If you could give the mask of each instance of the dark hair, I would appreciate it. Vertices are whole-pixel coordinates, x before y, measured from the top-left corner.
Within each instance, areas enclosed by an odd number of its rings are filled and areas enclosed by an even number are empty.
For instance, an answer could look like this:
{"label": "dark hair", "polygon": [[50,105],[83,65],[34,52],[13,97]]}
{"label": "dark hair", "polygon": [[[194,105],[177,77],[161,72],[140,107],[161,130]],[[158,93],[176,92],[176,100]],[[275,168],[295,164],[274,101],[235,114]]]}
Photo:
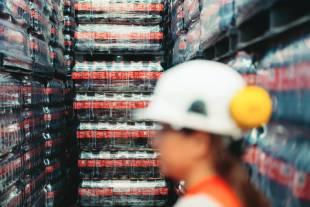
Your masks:
{"label": "dark hair", "polygon": [[236,142],[225,143],[223,138],[219,136],[215,135],[211,135],[210,138],[211,151],[211,155],[214,161],[214,167],[218,175],[226,181],[233,189],[236,194],[237,194],[243,205],[243,207],[270,207],[269,203],[265,196],[250,182],[249,176],[246,170],[242,165],[241,161],[242,151],[242,141]]}

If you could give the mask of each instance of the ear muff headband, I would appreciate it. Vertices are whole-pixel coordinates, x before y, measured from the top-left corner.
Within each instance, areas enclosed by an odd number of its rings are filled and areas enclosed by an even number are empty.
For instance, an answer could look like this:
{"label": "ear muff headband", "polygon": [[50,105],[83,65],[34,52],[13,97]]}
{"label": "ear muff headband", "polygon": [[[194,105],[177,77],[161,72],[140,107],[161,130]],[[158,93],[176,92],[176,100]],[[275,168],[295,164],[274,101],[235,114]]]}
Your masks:
{"label": "ear muff headband", "polygon": [[233,99],[230,106],[230,111],[233,118],[241,129],[250,129],[255,128],[267,123],[270,119],[272,114],[272,101],[267,91],[260,87],[256,86],[247,86],[236,94]]}

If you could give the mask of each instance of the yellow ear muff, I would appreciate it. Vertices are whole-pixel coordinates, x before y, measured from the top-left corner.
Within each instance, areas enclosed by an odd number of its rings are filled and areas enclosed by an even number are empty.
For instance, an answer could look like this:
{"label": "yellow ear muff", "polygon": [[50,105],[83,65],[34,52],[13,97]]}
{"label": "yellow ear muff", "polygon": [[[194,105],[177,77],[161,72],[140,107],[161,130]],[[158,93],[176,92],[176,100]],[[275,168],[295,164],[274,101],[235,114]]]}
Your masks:
{"label": "yellow ear muff", "polygon": [[243,129],[248,129],[255,128],[267,123],[270,120],[272,112],[272,101],[267,91],[260,87],[256,86],[247,86],[236,94],[233,99],[230,106],[231,115],[238,125],[240,127]]}

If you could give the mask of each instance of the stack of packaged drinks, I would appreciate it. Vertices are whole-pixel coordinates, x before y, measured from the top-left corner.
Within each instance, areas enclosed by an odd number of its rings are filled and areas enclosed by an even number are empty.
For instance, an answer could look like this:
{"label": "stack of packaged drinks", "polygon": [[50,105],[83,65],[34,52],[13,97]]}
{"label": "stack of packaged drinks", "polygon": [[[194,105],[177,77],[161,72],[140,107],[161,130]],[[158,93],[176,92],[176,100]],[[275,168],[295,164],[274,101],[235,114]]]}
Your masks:
{"label": "stack of packaged drinks", "polygon": [[83,94],[80,93],[76,95],[75,100],[74,107],[77,112],[78,118],[83,121],[90,121],[88,120],[97,121],[107,121],[111,120],[116,121],[121,121],[132,120],[134,113],[135,109],[141,109],[146,108],[152,95],[148,94],[147,95],[140,93],[135,94],[129,93],[97,93],[91,94],[87,93]]}
{"label": "stack of packaged drinks", "polygon": [[[0,33],[1,39],[0,50],[2,62],[1,66],[4,66],[15,70],[32,71],[32,61],[30,53],[29,44],[29,35],[26,30],[34,25],[32,21],[30,4],[28,0],[4,0],[0,2],[0,10],[1,18],[0,22],[1,34]],[[16,24],[12,23],[15,22]]]}
{"label": "stack of packaged drinks", "polygon": [[[162,42],[163,38],[162,17],[164,10],[164,2],[160,0],[140,0],[136,1],[126,0],[115,1],[95,0],[78,0],[75,4],[76,15],[78,24],[75,34],[75,49],[78,54],[83,56],[76,63],[73,69],[72,77],[76,90],[74,106],[77,116],[80,121],[76,134],[80,151],[78,165],[81,183],[78,191],[80,206],[165,206],[168,191],[165,181],[159,172],[158,154],[151,149],[151,144],[159,128],[155,124],[146,120],[138,122],[133,119],[134,110],[145,108],[151,99],[151,94],[163,69],[157,57],[162,51],[163,47]],[[101,59],[92,59],[96,53],[101,53]]]}
{"label": "stack of packaged drinks", "polygon": [[65,96],[66,86],[64,82],[59,80],[54,79],[48,82],[45,90],[48,98],[48,102],[44,108],[44,119],[46,123],[46,131],[43,135],[45,146],[45,157],[44,161],[45,167],[45,171],[47,180],[45,189],[46,191],[46,196],[45,207],[63,206],[67,201],[65,197],[70,195],[66,192],[69,186],[70,187],[67,183],[68,177],[67,172],[66,157],[68,138],[68,133],[70,132],[70,128],[67,125],[67,119],[68,109],[65,104]]}
{"label": "stack of packaged drinks", "polygon": [[64,150],[65,132],[59,128],[65,126],[64,104],[64,86],[62,81],[49,81],[55,73],[63,79],[64,69],[63,60],[64,40],[62,32],[63,17],[63,2],[59,0],[2,0],[0,4],[0,18],[1,42],[0,46],[1,70],[11,73],[0,73],[0,166],[0,206],[6,207],[13,206],[37,207],[48,206],[65,206],[63,202],[57,204],[52,200],[58,196],[55,191],[51,190],[50,186],[56,179],[57,175],[54,171],[51,163],[55,163],[56,157]]}
{"label": "stack of packaged drinks", "polygon": [[162,18],[162,14],[164,10],[164,4],[163,0],[141,0],[135,1],[123,0],[117,1],[111,0],[107,1],[99,0],[79,0],[75,2],[75,7],[79,24],[76,30],[75,35],[76,42],[75,46],[77,51],[126,51],[134,53],[144,51],[158,51],[162,49],[163,33],[163,29],[160,25]]}
{"label": "stack of packaged drinks", "polygon": [[175,0],[171,2],[170,7],[172,11],[171,28],[171,35],[174,42],[172,60],[172,64],[177,64],[191,59],[199,55],[203,51],[214,43],[220,36],[226,32],[233,26],[235,14],[234,3],[242,0],[224,0],[226,1],[218,0]]}
{"label": "stack of packaged drinks", "polygon": [[82,90],[87,91],[99,91],[103,90],[114,91],[129,91],[133,92],[135,91],[140,92],[153,90],[157,80],[162,72],[162,67],[159,61],[156,62],[152,61],[142,61],[138,62],[130,61],[115,61],[111,62],[105,61],[100,62],[77,62],[75,65],[74,70],[72,74],[72,79],[75,80],[75,87],[82,91]]}
{"label": "stack of packaged drinks", "polygon": [[249,54],[244,51],[241,51],[237,53],[235,57],[229,60],[228,60],[227,64],[233,68],[242,75],[242,76],[246,81],[248,85],[255,85],[256,83],[256,76],[257,70],[253,56]]}
{"label": "stack of packaged drinks", "polygon": [[252,58],[244,53],[240,53],[235,60],[231,61],[230,64],[243,74],[249,84],[256,84],[263,87],[269,91],[273,100],[273,115],[272,122],[268,125],[254,131],[247,136],[248,148],[244,159],[251,171],[252,179],[266,194],[272,202],[272,206],[284,206],[305,207],[310,205],[310,198],[309,194],[310,178],[309,158],[308,153],[310,145],[309,136],[310,109],[307,103],[310,99],[309,90],[310,74],[309,69],[310,39],[310,35],[302,35],[271,48],[254,64]]}
{"label": "stack of packaged drinks", "polygon": [[50,186],[60,179],[61,173],[58,169],[57,156],[63,155],[65,139],[65,134],[64,129],[65,124],[64,107],[60,106],[64,102],[63,95],[63,86],[60,81],[49,81],[46,86],[44,82],[37,80],[29,76],[20,77],[21,79],[14,77],[6,73],[0,73],[1,122],[0,167],[0,206],[36,206],[40,207],[45,206],[63,206],[63,200],[57,204],[55,200],[59,200],[55,190],[50,190]]}
{"label": "stack of packaged drinks", "polygon": [[[77,135],[79,146],[81,151],[78,164],[81,179],[83,180],[79,191],[80,201],[82,206],[91,206],[102,205],[113,206],[117,205],[128,206],[162,206],[166,198],[167,190],[164,186],[157,190],[150,186],[157,185],[162,186],[163,181],[159,173],[158,168],[157,154],[151,151],[151,142],[155,137],[158,127],[152,123],[148,122],[137,122],[133,121],[133,114],[136,109],[145,108],[148,104],[150,97],[149,91],[153,88],[158,75],[158,73],[153,81],[151,76],[142,71],[136,77],[141,79],[135,80],[135,68],[130,65],[137,65],[136,61],[131,63],[122,64],[121,71],[109,71],[109,67],[100,67],[104,72],[96,71],[102,75],[97,82],[93,74],[88,73],[88,80],[84,80],[83,76],[74,75],[77,84],[87,82],[86,88],[90,88],[96,90],[96,85],[101,90],[108,93],[92,92],[85,92],[85,89],[81,87],[84,91],[76,94],[74,106],[78,117],[81,122],[78,128]],[[144,184],[140,187],[140,181],[134,186],[129,185],[131,180],[143,180]],[[108,183],[109,180],[113,180],[114,185],[96,185],[104,181]],[[117,186],[124,182],[122,189],[117,189]],[[139,88],[145,93],[136,93]],[[127,64],[130,68],[122,68]],[[152,202],[155,200],[161,200],[161,202]],[[123,87],[125,92],[121,92]],[[135,91],[135,93],[129,91],[131,90]],[[131,67],[133,71],[129,71]]]}
{"label": "stack of packaged drinks", "polygon": [[74,0],[64,0],[64,25],[63,29],[64,37],[64,46],[65,50],[64,57],[64,62],[65,68],[67,72],[71,72],[74,65],[74,37],[75,21],[74,17],[75,15],[74,4]]}
{"label": "stack of packaged drinks", "polygon": [[24,154],[21,150],[24,139],[23,138],[22,117],[18,115],[22,110],[23,104],[22,87],[22,83],[8,74],[2,73],[0,74],[1,106],[1,115],[0,137],[1,141],[0,148],[0,157],[1,155],[0,164],[0,202],[1,206],[21,206],[22,204],[23,188],[20,184],[21,179],[24,174],[23,159]]}
{"label": "stack of packaged drinks", "polygon": [[24,140],[23,149],[25,153],[23,158],[24,177],[23,182],[25,183],[24,192],[25,199],[22,203],[26,206],[37,206],[44,205],[44,201],[45,195],[43,189],[45,185],[45,174],[43,160],[44,162],[44,155],[45,147],[44,142],[43,135],[46,131],[46,126],[44,121],[44,112],[43,110],[44,106],[47,102],[47,97],[45,93],[45,87],[44,83],[34,79],[28,76],[25,76],[22,81],[23,89],[22,87],[22,92],[24,104],[24,108],[22,112],[23,121],[22,124],[24,132]]}
{"label": "stack of packaged drinks", "polygon": [[79,144],[80,148],[84,150],[99,149],[105,149],[105,148],[130,150],[131,149],[150,149],[153,141],[156,135],[158,128],[155,124],[148,122],[124,122],[126,123],[119,122],[111,123],[107,122],[95,123],[88,122],[84,122],[79,125],[77,133],[77,137]]}
{"label": "stack of packaged drinks", "polygon": [[268,197],[272,203],[273,206],[285,206],[304,207],[309,206],[310,202],[309,191],[309,185],[310,181],[309,176],[309,159],[307,156],[308,150],[310,146],[309,139],[309,129],[286,123],[273,123],[268,126],[266,132],[262,134],[255,132],[249,135],[248,140],[251,144],[247,150],[244,159],[251,171],[251,176],[252,180]]}
{"label": "stack of packaged drinks", "polygon": [[46,1],[40,0],[5,0],[0,2],[0,12],[1,16],[0,25],[2,33],[1,34],[1,45],[0,49],[2,62],[3,66],[10,68],[15,71],[20,70],[28,72],[33,72],[42,76],[52,76],[54,72],[63,74],[67,71],[64,70],[64,60],[63,56],[64,47],[63,24],[64,20],[63,13],[63,6],[64,4],[62,0],[50,0]]}
{"label": "stack of packaged drinks", "polygon": [[52,80],[47,83],[46,93],[48,97],[48,104],[44,108],[44,119],[46,123],[47,132],[44,134],[45,146],[46,147],[44,165],[45,163],[45,170],[47,178],[46,193],[46,206],[59,206],[63,202],[64,198],[64,169],[63,162],[61,162],[61,159],[64,155],[64,145],[65,139],[64,132],[65,128],[64,127],[66,123],[64,118],[65,114],[64,99],[64,85],[62,81]]}

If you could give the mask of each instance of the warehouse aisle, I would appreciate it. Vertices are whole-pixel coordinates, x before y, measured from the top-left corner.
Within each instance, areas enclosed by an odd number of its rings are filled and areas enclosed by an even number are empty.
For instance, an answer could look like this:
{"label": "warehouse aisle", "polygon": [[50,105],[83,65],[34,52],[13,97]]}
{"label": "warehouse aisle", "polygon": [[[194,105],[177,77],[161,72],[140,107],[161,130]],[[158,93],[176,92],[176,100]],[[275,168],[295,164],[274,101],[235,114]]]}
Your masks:
{"label": "warehouse aisle", "polygon": [[194,59],[207,59],[226,63],[243,75],[249,85],[259,85],[269,91],[273,100],[273,114],[271,123],[254,130],[245,135],[244,152],[244,162],[250,173],[252,182],[269,198],[273,206],[310,207],[310,158],[309,125],[310,121],[309,94],[310,74],[309,70],[310,54],[310,3],[306,0],[295,1],[284,0],[87,0],[0,0],[0,207],[40,207],[89,206],[165,207],[172,206],[177,197],[175,189],[178,184],[165,179],[160,173],[158,160],[159,154],[151,148],[160,127],[147,120],[133,120],[133,112],[148,106],[157,81],[164,71],[175,65]]}

